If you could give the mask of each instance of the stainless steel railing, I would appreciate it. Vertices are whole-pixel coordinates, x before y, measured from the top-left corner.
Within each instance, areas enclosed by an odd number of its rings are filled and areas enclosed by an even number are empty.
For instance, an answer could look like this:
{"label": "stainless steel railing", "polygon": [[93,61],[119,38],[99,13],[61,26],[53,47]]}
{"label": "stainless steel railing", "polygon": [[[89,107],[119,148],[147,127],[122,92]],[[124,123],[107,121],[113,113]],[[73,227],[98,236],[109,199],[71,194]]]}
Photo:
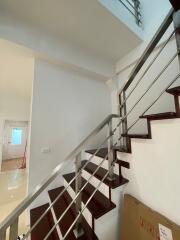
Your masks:
{"label": "stainless steel railing", "polygon": [[[132,112],[137,110],[138,104],[144,100],[144,98],[154,85],[159,81],[161,76],[166,72],[176,58],[180,59],[180,22],[174,22],[175,29],[172,31],[163,44],[161,44],[160,50],[157,52],[143,72],[141,76],[137,80],[136,78],[139,72],[143,70],[143,67],[168,29],[172,22],[173,24],[173,19],[176,19],[176,21],[180,21],[180,11],[176,12],[172,9],[171,9],[161,25],[147,47],[137,63],[132,71],[128,80],[122,89],[119,94],[119,109],[122,123],[121,124],[121,129],[124,135],[128,134],[128,133],[138,122],[140,120],[139,117],[128,127],[128,117]],[[146,87],[142,94],[135,103],[131,106],[127,105],[130,98],[135,91],[143,80],[145,76],[149,71],[153,65],[155,65],[160,56],[165,50],[168,44],[174,36],[176,38],[177,46],[177,50],[171,58],[159,72],[152,82]],[[171,87],[179,78],[180,74],[177,74],[177,76],[171,80],[169,82],[165,87],[159,94],[158,97],[149,104],[147,108],[143,109],[141,115],[144,115],[160,98],[165,92],[167,88]],[[128,137],[121,137],[121,147],[125,149],[129,148],[129,141]],[[135,80],[135,83],[132,87],[132,84]],[[127,108],[129,109],[127,112]]]}
{"label": "stainless steel railing", "polygon": [[128,12],[134,16],[135,20],[137,25],[140,26],[142,25],[141,17],[140,6],[140,1],[138,0],[118,0],[127,10]]}
{"label": "stainless steel railing", "polygon": [[[28,238],[32,232],[47,213],[51,210],[54,205],[70,186],[73,181],[76,181],[76,196],[69,205],[60,218],[51,230],[44,239],[48,239],[48,238],[66,213],[75,202],[77,209],[77,217],[81,211],[81,195],[82,191],[92,178],[107,158],[108,157],[109,164],[109,168],[106,178],[109,174],[109,179],[113,179],[114,171],[114,163],[112,151],[114,146],[118,145],[118,139],[116,143],[113,142],[113,136],[118,129],[119,125],[112,129],[112,120],[115,118],[120,119],[119,115],[112,114],[107,117],[102,123],[98,125],[86,139],[82,141],[80,145],[71,153],[68,156],[63,163],[59,164],[50,175],[47,179],[46,179],[38,186],[36,188],[33,193],[32,193],[11,213],[0,225],[0,240],[6,240],[6,234],[7,230],[10,226],[9,240],[16,240],[18,235],[18,226],[19,218],[21,215],[49,185],[55,180],[57,176],[62,174],[64,169],[68,164],[72,164],[74,158],[76,158],[75,164],[76,168],[76,172],[75,176],[69,183],[65,188],[56,198],[50,205],[47,209],[39,218],[31,228],[26,232],[24,239],[28,239]],[[107,156],[103,160],[101,164],[100,164],[84,186],[81,189],[81,179],[82,171],[94,157],[102,147],[106,143],[108,143],[108,152]],[[90,157],[85,165],[81,166],[81,158],[79,157],[81,152],[87,145],[90,140],[97,135],[100,131],[104,129],[105,126],[108,126],[108,135],[101,144],[99,144],[98,148],[94,154]],[[80,231],[77,225],[77,235]],[[100,182],[99,186],[102,184],[104,177]],[[96,190],[97,191],[99,187],[97,187]],[[78,222],[76,220],[76,225]],[[76,218],[79,219],[80,217]]]}
{"label": "stainless steel railing", "polygon": [[[134,121],[130,126],[127,125],[128,115],[135,109],[145,96],[160,78],[176,58],[180,56],[180,48],[176,52],[154,79],[146,88],[146,89],[136,102],[134,103],[132,108],[127,112],[127,101],[131,96],[149,70],[156,61],[174,35],[180,34],[177,28],[170,35],[156,55],[147,67],[126,98],[126,92],[149,57],[169,27],[173,20],[174,11],[172,9],[165,19],[152,40],[136,65],[131,74],[130,77],[120,93],[120,115],[110,115],[91,132],[88,137],[83,140],[67,157],[64,162],[59,164],[45,180],[16,208],[0,225],[0,240],[5,240],[7,235],[7,229],[11,229],[8,240],[16,240],[18,235],[19,219],[23,212],[29,208],[30,206],[51,183],[55,180],[57,176],[62,175],[65,167],[74,162],[75,164],[75,177],[68,183],[64,189],[55,199],[46,210],[29,229],[24,236],[24,240],[29,238],[40,222],[53,207],[54,205],[71,185],[75,180],[75,196],[51,229],[43,239],[47,240],[61,221],[69,209],[70,209],[74,203],[76,207],[76,215],[75,219],[65,234],[62,239],[66,239],[75,226],[75,235],[80,237],[83,232],[81,225],[81,218],[84,211],[88,204],[92,199],[94,195],[98,190],[103,182],[107,177],[111,180],[113,180],[115,159],[113,159],[113,148],[121,144],[122,147],[127,149],[128,145],[128,141],[126,137],[122,137],[122,134],[128,133],[128,132],[139,120],[139,118]],[[108,172],[105,174],[84,206],[82,208],[82,192],[87,185],[95,175],[105,161],[108,161]],[[103,128],[107,127],[108,132],[106,137],[99,145],[96,151],[82,167],[81,163],[81,152],[86,148],[89,141],[93,139]],[[94,171],[87,181],[85,185],[81,186],[82,171],[93,159],[104,145],[107,144],[108,148],[108,153]],[[180,78],[180,73],[170,81],[156,99],[151,102],[147,108],[143,110],[142,115],[144,114],[155,104],[168,88]],[[112,123],[113,119],[119,119],[118,123],[113,130]],[[132,1],[128,0],[126,1],[131,7],[132,3],[139,2],[135,0]],[[113,137],[118,132],[120,136],[116,139]]]}

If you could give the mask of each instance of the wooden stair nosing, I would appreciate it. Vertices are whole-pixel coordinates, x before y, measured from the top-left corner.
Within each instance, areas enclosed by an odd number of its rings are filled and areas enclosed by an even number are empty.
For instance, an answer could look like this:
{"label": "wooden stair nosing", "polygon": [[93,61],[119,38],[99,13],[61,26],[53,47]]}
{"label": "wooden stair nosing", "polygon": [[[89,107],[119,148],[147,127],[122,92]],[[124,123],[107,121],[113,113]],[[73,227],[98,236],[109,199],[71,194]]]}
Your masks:
{"label": "wooden stair nosing", "polygon": [[[54,225],[55,224],[53,218],[52,213],[50,210],[43,218],[31,233],[31,240],[43,240],[45,237],[47,235]],[[30,210],[30,226],[32,227],[42,214],[46,211],[49,206],[48,202],[47,204],[45,204],[36,208]],[[48,240],[60,240],[56,228],[49,237]]]}
{"label": "wooden stair nosing", "polygon": [[166,90],[166,92],[172,95],[180,96],[180,86],[176,87],[174,87]]}
{"label": "wooden stair nosing", "polygon": [[179,117],[177,113],[175,112],[166,112],[162,113],[152,114],[140,116],[140,119],[145,119],[145,118],[149,120],[157,120],[172,119],[177,118]]}
{"label": "wooden stair nosing", "polygon": [[122,167],[129,169],[130,169],[130,163],[122,160],[117,160],[119,161],[119,165]]}
{"label": "wooden stair nosing", "polygon": [[135,138],[146,139],[151,139],[151,136],[148,134],[122,134],[123,137]]}
{"label": "wooden stair nosing", "polygon": [[[93,217],[97,219],[99,218],[116,207],[116,205],[106,197],[99,191],[97,191],[87,206],[87,207],[93,216]],[[83,189],[82,194],[82,200],[85,205],[86,203],[91,196],[95,190],[95,189],[89,182],[86,187]],[[65,180],[69,183],[74,177],[75,175],[75,173],[71,173],[63,176]],[[82,188],[87,182],[83,177],[82,180]],[[71,185],[72,188],[75,192],[75,180]]]}
{"label": "wooden stair nosing", "polygon": [[[69,205],[71,203],[72,199],[66,190],[65,192],[55,204],[54,204],[53,208],[57,219],[59,219],[62,215],[63,213]],[[67,212],[59,223],[59,225],[62,235],[64,236],[68,230],[71,225],[74,221],[76,217],[75,212],[75,205],[73,204],[72,206]],[[85,235],[84,235],[78,239],[80,240],[98,240],[98,239],[94,232],[86,221],[82,215],[82,226],[85,231]],[[52,203],[58,195],[64,190],[64,187],[58,187],[60,188],[53,189],[48,192],[51,200]],[[76,238],[73,232],[75,225],[67,237],[67,240],[76,240]]]}
{"label": "wooden stair nosing", "polygon": [[[114,173],[115,179],[116,180],[110,181],[108,178],[108,177],[103,180],[103,183],[110,187],[110,188],[114,189],[125,184],[129,182],[128,180],[121,176],[121,177],[115,174]],[[95,173],[94,177],[100,180],[102,180],[105,175],[107,174],[107,170],[103,168],[100,167],[96,173]],[[95,164],[90,162],[85,168],[84,170],[91,174],[93,174],[97,168],[98,166]],[[82,167],[87,161],[85,160],[83,161],[82,162]]]}

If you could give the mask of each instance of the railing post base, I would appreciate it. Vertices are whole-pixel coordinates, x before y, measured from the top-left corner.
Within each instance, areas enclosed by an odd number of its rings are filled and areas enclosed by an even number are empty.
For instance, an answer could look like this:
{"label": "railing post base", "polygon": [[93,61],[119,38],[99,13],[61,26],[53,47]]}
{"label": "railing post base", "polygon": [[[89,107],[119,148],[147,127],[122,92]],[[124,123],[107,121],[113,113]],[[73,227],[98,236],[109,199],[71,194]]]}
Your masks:
{"label": "railing post base", "polygon": [[114,181],[116,178],[114,174],[113,176],[109,176],[106,178],[110,181]]}
{"label": "railing post base", "polygon": [[82,194],[81,190],[82,186],[82,178],[81,161],[81,151],[76,157],[75,165],[76,173],[75,187],[76,191],[76,195],[79,194],[75,202],[76,209],[76,213],[77,217],[80,213],[80,215],[76,223],[76,226],[73,232],[74,232],[74,234],[77,239],[83,236],[84,235],[84,231],[81,225],[82,217],[81,212],[82,198]]}
{"label": "railing post base", "polygon": [[76,238],[77,239],[83,236],[85,233],[84,229],[81,227],[79,227],[75,229],[74,228],[73,232]]}

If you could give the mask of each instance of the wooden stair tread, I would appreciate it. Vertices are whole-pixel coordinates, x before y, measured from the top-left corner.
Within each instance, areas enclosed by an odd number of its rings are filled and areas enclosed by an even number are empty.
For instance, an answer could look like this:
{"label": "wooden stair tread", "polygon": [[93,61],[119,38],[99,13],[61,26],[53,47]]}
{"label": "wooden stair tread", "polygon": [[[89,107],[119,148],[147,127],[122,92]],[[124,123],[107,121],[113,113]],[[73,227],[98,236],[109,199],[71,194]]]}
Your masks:
{"label": "wooden stair tread", "polygon": [[[90,202],[87,206],[87,207],[91,213],[96,219],[102,216],[116,207],[116,205],[112,202],[99,191],[97,191]],[[86,187],[83,189],[82,196],[82,200],[85,205],[86,203],[91,196],[95,190],[95,189],[89,182]],[[68,183],[74,178],[75,174],[76,173],[71,173],[63,176]],[[82,180],[82,188],[87,182],[83,177]],[[75,181],[72,182],[71,186],[75,192]]]}
{"label": "wooden stair tread", "polygon": [[[68,193],[67,190],[54,205],[53,208],[57,219],[59,219],[62,215],[69,205],[71,203],[72,199]],[[65,235],[71,225],[74,221],[76,217],[75,212],[75,206],[74,203],[70,209],[69,209],[60,222],[59,225],[62,235],[63,236]],[[83,216],[82,219],[82,226],[85,232],[85,233],[81,238],[80,236],[79,240],[98,240],[94,232],[84,218]],[[48,191],[51,202],[55,200],[58,195],[64,190],[64,187],[61,187]],[[68,236],[65,238],[68,240],[76,240],[76,238],[73,232],[74,227],[70,232]]]}
{"label": "wooden stair tread", "polygon": [[[128,181],[128,180],[115,174],[114,175],[115,179],[112,181],[109,180],[108,177],[105,178],[103,182],[108,186],[113,189],[123,185],[127,183]],[[102,180],[105,175],[106,175],[107,171],[107,170],[103,168],[99,168],[97,172],[96,172],[94,176],[98,179],[101,180]],[[95,164],[91,162],[85,167],[85,171],[90,172],[88,173],[93,174],[97,168],[98,166]],[[82,167],[87,161],[85,160],[83,161],[82,162]]]}
{"label": "wooden stair tread", "polygon": [[180,96],[180,86],[176,86],[178,87],[174,87],[166,90],[166,92],[173,95],[177,95]]}
{"label": "wooden stair tread", "polygon": [[143,118],[145,118],[149,120],[157,120],[170,119],[177,118],[178,116],[176,112],[163,112],[165,113],[152,114],[140,116],[141,120]]}
{"label": "wooden stair tread", "polygon": [[[39,223],[36,228],[32,231],[31,236],[31,240],[43,240],[48,233],[52,228],[54,226],[54,222],[53,217],[51,211],[49,211]],[[49,206],[49,204],[45,204],[45,205],[40,206],[36,208],[30,210],[30,226],[32,227],[39,218],[46,210]],[[48,240],[60,240],[60,239],[57,233],[57,232],[56,228],[49,237]]]}
{"label": "wooden stair tread", "polygon": [[148,135],[150,134],[122,134],[123,137],[135,138],[146,139],[150,139],[152,138]]}
{"label": "wooden stair tread", "polygon": [[[96,155],[97,156],[103,158],[105,158],[108,152],[108,149],[106,148],[103,148],[99,149],[99,150]],[[98,150],[96,149],[91,149],[93,150],[88,150],[85,152],[92,154],[92,155]]]}

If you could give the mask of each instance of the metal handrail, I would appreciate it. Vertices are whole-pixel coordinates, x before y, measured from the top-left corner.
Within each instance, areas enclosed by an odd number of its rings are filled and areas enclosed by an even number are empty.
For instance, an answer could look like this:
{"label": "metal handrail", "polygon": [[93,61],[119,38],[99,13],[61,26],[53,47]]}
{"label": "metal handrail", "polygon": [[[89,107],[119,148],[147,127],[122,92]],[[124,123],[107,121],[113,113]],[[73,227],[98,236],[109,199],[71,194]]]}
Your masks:
{"label": "metal handrail", "polygon": [[168,14],[160,26],[155,35],[150,42],[144,52],[140,58],[132,71],[128,80],[123,89],[123,91],[126,91],[137,75],[138,73],[141,69],[144,64],[147,60],[148,58],[155,48],[166,31],[168,27],[169,27],[173,20],[172,18],[174,11],[173,7],[169,12]]}
{"label": "metal handrail", "polygon": [[129,115],[134,109],[137,105],[147,93],[157,81],[162,75],[164,72],[170,65],[178,55],[179,52],[176,52],[173,56],[165,66],[156,77],[148,87],[146,90],[138,100],[129,111],[122,119],[124,119],[128,117]]}
{"label": "metal handrail", "polygon": [[[71,202],[61,216],[57,221],[55,225],[52,228],[47,235],[43,240],[47,240],[48,238],[54,230],[55,228],[59,223],[65,215],[67,212],[71,207],[74,203],[75,201],[81,193],[90,182],[93,177],[94,177],[97,172],[101,167],[106,159],[107,159],[108,155],[108,153],[103,159],[96,169],[91,175],[81,189],[72,200]],[[107,172],[108,174],[110,173],[108,172]],[[102,183],[102,180],[101,181]],[[97,187],[96,188],[97,190]]]}
{"label": "metal handrail", "polygon": [[14,222],[31,204],[48,186],[62,171],[62,170],[72,162],[73,162],[73,158],[80,152],[81,152],[89,141],[96,135],[114,118],[119,118],[120,116],[116,114],[111,114],[102,121],[85,139],[67,156],[63,162],[58,165],[44,181],[36,187],[34,191],[25,198],[7,217],[0,225],[0,230],[3,231],[7,229],[10,225],[14,223]]}
{"label": "metal handrail", "polygon": [[175,30],[173,31],[172,32],[168,38],[164,43],[162,47],[158,52],[154,58],[152,59],[150,63],[145,70],[142,75],[137,82],[128,95],[121,103],[119,106],[121,110],[121,108],[122,108],[129,98],[139,85],[143,79],[143,77],[147,74],[149,70],[158,58],[165,48],[169,42],[172,38],[175,32]]}
{"label": "metal handrail", "polygon": [[[176,56],[174,56],[155,79],[142,96],[133,106],[127,114],[127,107],[126,102],[127,104],[127,99],[130,97],[141,81],[152,65],[153,64],[152,60],[149,66],[148,66],[142,76],[135,85],[128,95],[128,97],[126,97],[126,92],[129,87],[134,80],[137,75],[144,65],[149,57],[156,47],[157,45],[160,41],[172,22],[173,22],[174,9],[172,8],[171,8],[164,20],[156,32],[154,36],[139,59],[132,71],[128,80],[125,84],[123,88],[121,90],[119,94],[120,105],[119,110],[120,110],[120,114],[122,117],[122,130],[123,134],[127,133],[128,129],[127,122],[127,118],[128,116],[149,90],[155,82],[156,82],[166,69]],[[170,40],[174,33],[172,33],[168,39],[166,41],[163,47],[160,51],[155,58],[155,61],[161,52],[165,47]],[[128,139],[125,136],[122,143],[123,147],[127,147],[129,143]],[[178,56],[179,54],[179,50],[177,54]]]}
{"label": "metal handrail", "polygon": [[[100,181],[95,189],[87,201],[83,208],[79,213],[77,217],[75,219],[70,227],[66,233],[63,237],[62,240],[65,240],[68,235],[74,226],[79,217],[81,216],[84,211],[91,200],[95,194],[99,189],[101,185],[104,181],[108,175],[108,172],[107,172]],[[117,160],[116,158],[113,162],[114,165],[117,161]],[[114,147],[116,146],[118,141],[112,146]],[[105,158],[107,158],[107,155],[109,154],[107,154]],[[113,168],[113,165],[110,167]],[[42,240],[46,240],[48,239],[44,239]]]}
{"label": "metal handrail", "polygon": [[[46,210],[38,219],[34,224],[28,231],[25,235],[24,239],[26,239],[30,234],[36,227],[38,224],[43,218],[51,209],[55,204],[71,185],[73,182],[81,173],[80,172],[76,174],[66,186],[63,190],[55,199],[49,206]],[[96,155],[99,151],[102,146],[114,135],[121,122],[121,120],[112,131],[112,133],[106,137],[106,139],[99,145],[97,149],[87,161],[83,166],[81,169],[81,171],[85,169],[86,167]],[[61,217],[62,218],[65,214],[67,211],[71,206],[68,206],[68,207]],[[88,184],[90,180],[88,180],[86,185],[84,185],[83,190],[87,184]],[[80,193],[78,193],[76,198],[78,197]],[[76,199],[75,199],[71,202],[73,203]],[[95,173],[94,171],[93,175],[93,177]]]}

